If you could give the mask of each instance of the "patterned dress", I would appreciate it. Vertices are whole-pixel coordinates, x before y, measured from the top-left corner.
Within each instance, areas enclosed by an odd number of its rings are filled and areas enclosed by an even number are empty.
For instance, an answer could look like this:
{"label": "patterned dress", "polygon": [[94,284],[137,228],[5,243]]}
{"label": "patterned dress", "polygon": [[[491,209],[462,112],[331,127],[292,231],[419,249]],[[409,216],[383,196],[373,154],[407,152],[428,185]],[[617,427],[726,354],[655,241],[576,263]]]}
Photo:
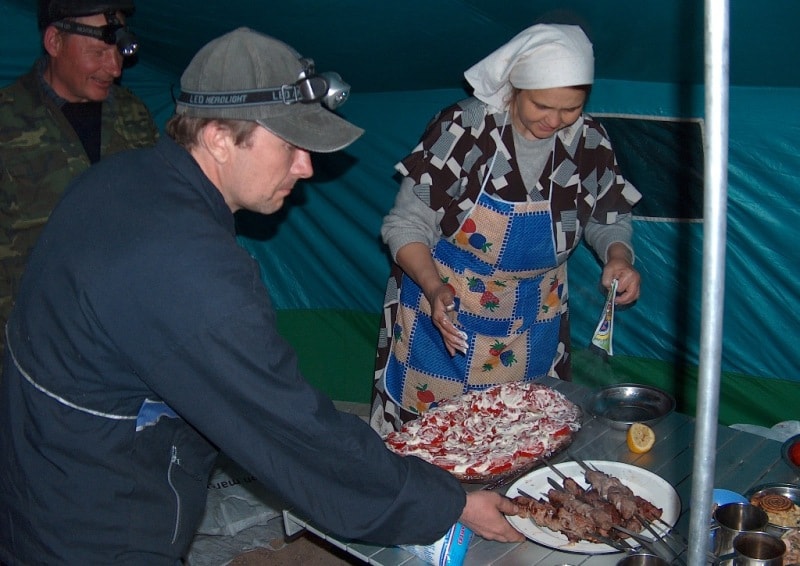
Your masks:
{"label": "patterned dress", "polygon": [[457,297],[456,326],[468,334],[468,352],[451,358],[430,318],[430,307],[416,284],[395,263],[388,282],[377,354],[371,425],[382,434],[390,432],[443,398],[511,381],[531,380],[548,374],[569,380],[569,337],[566,259],[580,242],[587,223],[612,226],[641,198],[637,190],[622,177],[606,132],[598,122],[586,115],[554,136],[551,151],[536,184],[527,190],[517,162],[513,131],[505,112],[493,113],[479,100],[471,98],[445,109],[430,123],[414,151],[396,166],[399,172],[413,181],[413,192],[426,206],[439,213],[441,238],[431,251],[443,281],[455,286]]}

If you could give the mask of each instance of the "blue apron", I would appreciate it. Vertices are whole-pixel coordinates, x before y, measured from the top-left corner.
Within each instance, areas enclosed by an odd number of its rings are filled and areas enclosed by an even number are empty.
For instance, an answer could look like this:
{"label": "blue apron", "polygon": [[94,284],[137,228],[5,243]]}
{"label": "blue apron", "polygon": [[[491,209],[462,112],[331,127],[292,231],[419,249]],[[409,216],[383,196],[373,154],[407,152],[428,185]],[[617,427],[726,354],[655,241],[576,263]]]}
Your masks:
{"label": "blue apron", "polygon": [[423,412],[439,400],[507,382],[532,379],[546,375],[551,368],[557,349],[563,297],[566,291],[566,265],[557,266],[550,206],[548,201],[508,202],[483,192],[453,237],[439,241],[431,253],[444,283],[450,283],[456,290],[456,326],[467,334],[468,352],[451,357],[446,350],[440,333],[431,320],[430,305],[418,285],[405,274],[402,279],[397,317],[393,333],[392,349],[384,374],[385,391],[392,400],[405,409],[415,413]]}

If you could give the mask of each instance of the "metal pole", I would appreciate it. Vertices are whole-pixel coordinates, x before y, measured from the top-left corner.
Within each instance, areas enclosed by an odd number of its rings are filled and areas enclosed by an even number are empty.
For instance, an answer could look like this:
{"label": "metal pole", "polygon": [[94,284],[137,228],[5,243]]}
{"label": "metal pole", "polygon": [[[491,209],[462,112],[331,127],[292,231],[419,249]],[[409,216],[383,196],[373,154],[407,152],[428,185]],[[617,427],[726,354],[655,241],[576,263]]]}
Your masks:
{"label": "metal pole", "polygon": [[707,564],[706,555],[709,545],[709,528],[715,467],[716,433],[718,422],[720,367],[725,275],[728,122],[729,46],[729,0],[705,0],[705,112],[706,128],[705,151],[705,182],[702,305],[698,398],[693,468],[688,563],[693,566]]}

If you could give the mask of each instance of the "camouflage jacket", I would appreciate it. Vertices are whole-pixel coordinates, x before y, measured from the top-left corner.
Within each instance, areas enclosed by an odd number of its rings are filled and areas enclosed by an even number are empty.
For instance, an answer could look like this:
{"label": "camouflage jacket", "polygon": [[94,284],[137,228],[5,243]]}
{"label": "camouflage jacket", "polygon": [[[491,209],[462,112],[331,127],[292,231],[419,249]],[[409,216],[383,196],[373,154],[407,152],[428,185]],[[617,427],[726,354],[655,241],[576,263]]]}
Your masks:
{"label": "camouflage jacket", "polygon": [[[90,161],[75,131],[60,110],[41,88],[36,64],[33,69],[12,84],[0,90],[0,337],[4,336],[4,327],[29,254],[43,226],[70,180],[90,166]],[[154,145],[158,136],[158,130],[146,106],[132,92],[116,85],[102,107],[101,156],[106,156],[123,150]]]}

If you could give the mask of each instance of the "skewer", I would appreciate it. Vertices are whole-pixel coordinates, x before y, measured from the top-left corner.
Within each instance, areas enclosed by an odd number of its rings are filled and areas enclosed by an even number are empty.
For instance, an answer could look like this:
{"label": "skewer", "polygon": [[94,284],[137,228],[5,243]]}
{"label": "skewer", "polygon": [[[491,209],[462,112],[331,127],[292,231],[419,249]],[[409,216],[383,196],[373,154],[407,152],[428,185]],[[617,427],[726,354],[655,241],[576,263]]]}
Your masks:
{"label": "skewer", "polygon": [[[663,533],[658,532],[647,519],[640,514],[636,514],[636,518],[649,532],[655,539],[651,540],[619,525],[614,524],[613,528],[631,537],[649,550],[656,552],[651,546],[645,546],[654,543],[661,543],[677,561],[684,562],[680,557],[681,553],[685,551],[688,546],[679,541],[675,536],[670,539],[681,545],[682,550],[679,552],[668,543],[665,537],[669,535],[671,526],[663,521],[660,522],[667,526],[667,530]],[[569,493],[564,483],[560,484],[553,478],[548,476],[547,480],[551,487],[558,491],[565,493]],[[547,459],[542,459],[548,468],[565,482],[569,478],[556,467],[550,463]],[[578,464],[586,471],[591,471],[603,473],[588,464],[581,459],[573,456]],[[586,534],[600,540],[599,536],[605,536],[596,532]],[[531,496],[518,489],[519,493],[526,497],[533,498]],[[611,546],[620,550],[620,545],[610,545],[608,542],[602,541]],[[611,537],[603,537],[611,541]],[[626,540],[625,544],[630,544]]]}
{"label": "skewer", "polygon": [[566,475],[548,461],[549,460],[543,459],[544,462],[550,470],[557,474],[560,478],[564,481],[568,479]]}
{"label": "skewer", "polygon": [[[672,530],[668,523],[661,520],[658,521],[668,528],[663,532],[659,538],[665,545],[672,549],[672,546],[668,543],[666,539],[672,540],[680,548],[682,553],[688,549],[688,542],[686,538],[676,531]],[[652,526],[652,522],[647,520],[645,517],[637,514],[637,518],[650,532],[654,534],[658,532]],[[707,558],[710,563],[714,563],[719,560],[714,553],[709,551],[707,554]]]}
{"label": "skewer", "polygon": [[655,540],[661,542],[670,552],[676,560],[685,563],[685,561],[679,556],[688,549],[685,545],[680,552],[676,551],[666,540],[667,533],[662,534],[655,530],[650,522],[644,517],[636,513],[636,517],[655,538]]}
{"label": "skewer", "polygon": [[[604,473],[593,466],[591,466],[576,455],[569,453],[569,456],[573,458],[576,463],[586,471],[590,471]],[[637,514],[637,518],[657,539],[661,539],[663,535],[658,534],[652,527],[652,522],[640,515],[642,514]],[[669,533],[673,527],[661,519],[657,518],[653,522],[659,522],[666,530],[667,528],[665,535]]]}
{"label": "skewer", "polygon": [[[531,499],[535,500],[536,498],[529,493],[519,488],[517,490],[518,495],[520,495],[529,499]],[[540,496],[543,497],[547,497],[547,493],[541,493]]]}
{"label": "skewer", "polygon": [[688,543],[683,536],[676,532],[672,532],[672,527],[667,523],[660,519],[656,519],[662,526],[665,530],[660,534],[653,526],[654,521],[649,520],[640,514],[636,514],[636,518],[652,533],[662,539],[665,537],[669,537],[685,549],[688,547]]}
{"label": "skewer", "polygon": [[638,513],[634,515],[638,521],[656,538],[654,539],[664,542],[664,538],[669,532],[661,533],[656,531],[651,522],[639,513]]}
{"label": "skewer", "polygon": [[[659,534],[653,527],[649,525],[649,520],[637,514],[637,518],[656,538],[655,542],[659,542],[668,549],[675,559],[673,563],[679,562],[682,564],[687,564],[686,560],[682,556],[688,549],[688,543],[682,535],[669,531]],[[714,553],[709,551],[706,554],[708,562],[714,564],[720,560]],[[667,538],[675,542],[678,546],[680,550],[676,550],[667,540]]]}
{"label": "skewer", "polygon": [[558,484],[553,478],[549,477],[547,479],[549,484],[555,489],[562,492],[566,493],[567,492],[566,488],[562,485]]}
{"label": "skewer", "polygon": [[[665,528],[667,533],[671,533],[672,531],[673,526],[668,524],[668,523],[663,520],[659,518],[657,518],[652,522],[657,522],[661,524],[663,528]],[[678,537],[682,535],[680,535],[676,533],[675,533],[674,537]]]}
{"label": "skewer", "polygon": [[[608,545],[623,551],[632,551],[636,549],[626,540],[622,539],[616,540],[610,537],[605,536],[595,530],[594,532],[586,533],[590,536],[595,538]],[[570,493],[564,485],[560,485],[556,480],[549,476],[546,481],[556,490],[565,493]],[[551,468],[553,470],[565,480],[568,478],[555,468],[548,464]],[[628,548],[624,548],[626,545]]]}
{"label": "skewer", "polygon": [[[529,493],[523,490],[518,488],[517,491],[518,495],[520,495],[529,499],[534,499],[534,500],[538,499],[536,498]],[[540,496],[546,498],[548,494],[544,493],[541,493]]]}
{"label": "skewer", "polygon": [[[661,553],[659,553],[656,547],[651,540],[646,537],[641,536],[640,534],[619,525],[613,525],[613,528],[635,540],[643,546],[648,552],[664,558]],[[670,548],[671,551],[674,555],[674,551]]]}
{"label": "skewer", "polygon": [[[575,455],[569,452],[569,456],[573,458],[575,462],[579,464],[585,471],[593,471],[595,472],[606,473],[592,466],[591,466]],[[667,532],[671,532],[673,525],[671,525],[660,518],[655,518],[652,522],[659,523],[663,528],[667,529]],[[675,537],[680,536],[676,534]]]}
{"label": "skewer", "polygon": [[[601,534],[595,531],[591,531],[584,534],[594,539],[592,542],[598,541],[622,552],[630,553],[636,550],[628,541],[622,539],[616,540]],[[560,491],[565,491],[563,487],[558,484],[554,479],[548,477],[548,481],[552,487]],[[517,488],[517,493],[522,496],[531,499],[535,499],[531,494],[522,489]],[[546,493],[541,495],[546,497]]]}
{"label": "skewer", "polygon": [[624,539],[615,539],[608,537],[596,532],[586,533],[601,542],[624,553],[629,554],[636,551],[636,548],[631,545]]}
{"label": "skewer", "polygon": [[575,462],[579,464],[585,471],[600,471],[588,465],[588,464],[574,454],[570,453],[570,457],[572,457]]}
{"label": "skewer", "polygon": [[[678,533],[673,531],[673,525],[671,525],[659,517],[651,521],[637,513],[637,519],[659,540],[674,554],[676,551],[666,542],[665,537],[668,537],[682,547],[684,550],[688,548],[688,542],[683,536]],[[605,473],[588,464],[578,457],[571,453],[568,455],[586,471],[592,471]],[[659,535],[657,531],[652,527],[652,523],[657,523],[665,530],[663,534]]]}

